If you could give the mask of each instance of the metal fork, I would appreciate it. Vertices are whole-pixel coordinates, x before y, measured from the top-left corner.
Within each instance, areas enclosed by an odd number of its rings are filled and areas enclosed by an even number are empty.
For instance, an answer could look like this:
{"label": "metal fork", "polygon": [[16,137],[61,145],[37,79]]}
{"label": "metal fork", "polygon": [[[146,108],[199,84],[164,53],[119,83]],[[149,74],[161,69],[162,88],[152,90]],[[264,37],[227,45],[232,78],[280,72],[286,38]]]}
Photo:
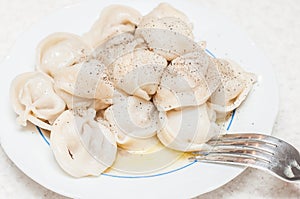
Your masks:
{"label": "metal fork", "polygon": [[206,149],[199,151],[192,152],[193,156],[188,159],[196,161],[215,163],[239,165],[252,167],[266,171],[283,180],[289,182],[300,182],[300,155],[298,150],[288,143],[272,136],[254,133],[234,133],[232,134],[226,134],[215,137],[211,139],[207,142],[208,146]]}

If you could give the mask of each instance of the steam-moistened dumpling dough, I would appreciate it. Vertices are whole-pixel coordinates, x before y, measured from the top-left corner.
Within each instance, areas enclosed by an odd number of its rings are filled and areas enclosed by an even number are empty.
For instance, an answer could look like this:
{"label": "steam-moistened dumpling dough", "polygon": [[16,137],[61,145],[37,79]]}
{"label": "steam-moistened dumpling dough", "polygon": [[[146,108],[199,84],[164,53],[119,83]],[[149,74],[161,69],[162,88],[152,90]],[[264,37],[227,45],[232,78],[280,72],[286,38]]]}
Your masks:
{"label": "steam-moistened dumpling dough", "polygon": [[144,42],[141,38],[136,38],[130,33],[124,33],[115,36],[109,39],[105,42],[104,42],[96,48],[92,54],[93,58],[99,60],[103,63],[109,68],[111,64],[119,58],[125,55],[133,52],[136,48],[142,49],[140,48],[146,49]]}
{"label": "steam-moistened dumpling dough", "polygon": [[53,87],[53,80],[48,76],[40,72],[29,72],[18,75],[13,81],[11,85],[10,92],[10,97],[14,110],[18,115],[17,122],[25,127],[28,121],[44,129],[51,130],[51,124],[65,109],[65,104],[63,100],[54,92]]}
{"label": "steam-moistened dumpling dough", "polygon": [[137,25],[140,21],[142,17],[140,13],[136,10],[132,8],[126,6],[120,5],[112,5],[103,9],[99,18],[94,24],[88,33],[83,35],[84,38],[91,46],[96,47],[100,45],[105,41],[110,38],[120,34],[128,32],[133,33],[135,30]]}
{"label": "steam-moistened dumpling dough", "polygon": [[119,146],[125,149],[132,151],[145,151],[150,148],[155,146],[159,143],[156,137],[156,132],[159,128],[158,112],[152,102],[150,102],[134,96],[128,96],[119,92],[115,94],[113,105],[108,108],[104,113],[104,118],[108,121],[112,128],[115,132],[117,142]]}
{"label": "steam-moistened dumpling dough", "polygon": [[123,56],[116,60],[112,65],[111,69],[113,70],[112,75],[112,79],[114,82],[116,87],[124,91],[128,94],[137,96],[147,100],[149,100],[151,95],[155,94],[162,75],[163,71],[167,65],[166,59],[148,50],[140,49],[133,52]]}
{"label": "steam-moistened dumpling dough", "polygon": [[191,24],[186,16],[182,13],[169,5],[165,3],[162,3],[147,15],[143,17],[142,21],[139,24],[135,33],[135,37],[139,37],[144,39],[148,45],[149,49],[163,56],[169,61],[185,53],[194,51],[201,48],[198,44],[193,41],[193,35],[192,28]]}
{"label": "steam-moistened dumpling dough", "polygon": [[112,165],[116,157],[117,147],[115,139],[112,133],[108,128],[94,120],[96,112],[92,109],[79,112],[72,112],[68,110],[61,114],[54,123],[50,136],[50,145],[56,160],[63,170],[72,176],[77,177],[81,177],[90,175],[97,176],[101,174],[105,170]]}
{"label": "steam-moistened dumpling dough", "polygon": [[54,33],[47,37],[41,41],[37,48],[37,58],[36,62],[37,66],[37,69],[53,77],[54,73],[59,69],[63,67],[71,66],[82,61],[86,59],[86,57],[91,53],[91,49],[82,39],[82,38],[74,34],[68,33]]}
{"label": "steam-moistened dumpling dough", "polygon": [[211,107],[215,110],[220,113],[226,113],[231,111],[237,108],[245,100],[253,85],[256,80],[256,75],[252,73],[245,72],[238,64],[232,61],[225,60],[219,59],[218,65],[218,69],[220,73],[222,83],[220,85],[212,95],[209,100]]}
{"label": "steam-moistened dumpling dough", "polygon": [[186,54],[175,59],[168,66],[164,71],[161,80],[158,90],[153,99],[155,105],[157,106],[158,110],[162,110],[167,111],[175,108],[199,105],[205,103],[210,96],[220,84],[220,78],[218,73],[217,66],[214,59],[207,55],[203,50],[200,50],[195,52]]}
{"label": "steam-moistened dumpling dough", "polygon": [[200,150],[206,142],[212,137],[218,134],[219,130],[215,123],[215,118],[213,113],[208,108],[206,104],[195,107],[190,107],[179,110],[173,110],[166,112],[161,112],[160,117],[165,119],[165,123],[163,123],[163,127],[157,134],[160,141],[167,147],[175,150],[182,151],[189,151]]}
{"label": "steam-moistened dumpling dough", "polygon": [[[83,99],[87,99],[87,105],[91,101],[96,103],[103,102],[103,107],[107,107],[112,102],[112,98],[114,90],[114,88],[108,77],[107,70],[104,64],[97,60],[92,59],[75,65],[71,67],[62,68],[56,72],[54,79],[57,90],[62,90],[63,92],[59,92],[66,101],[70,101],[65,93],[75,96],[75,101],[73,97],[73,103],[77,102],[84,103]],[[70,107],[78,107],[78,104],[74,104]],[[92,101],[96,98],[98,101]],[[68,102],[68,108],[70,105]]]}

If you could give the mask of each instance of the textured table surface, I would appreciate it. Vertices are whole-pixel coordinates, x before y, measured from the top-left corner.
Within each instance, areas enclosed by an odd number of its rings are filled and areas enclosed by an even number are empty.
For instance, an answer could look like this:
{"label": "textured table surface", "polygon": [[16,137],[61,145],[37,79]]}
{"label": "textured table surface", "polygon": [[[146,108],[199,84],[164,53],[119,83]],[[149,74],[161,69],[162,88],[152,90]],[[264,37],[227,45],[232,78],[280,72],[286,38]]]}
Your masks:
{"label": "textured table surface", "polygon": [[[258,47],[272,63],[277,76],[280,93],[280,104],[278,116],[272,134],[293,144],[296,148],[300,149],[300,130],[298,126],[300,122],[300,65],[299,61],[300,55],[300,0],[250,0],[246,1],[234,0],[219,1],[217,0],[199,0],[199,5],[205,5],[218,10],[245,31]],[[0,61],[8,54],[8,51],[20,34],[25,31],[33,24],[43,17],[54,12],[59,8],[79,2],[79,0],[28,0],[24,1],[18,0],[0,0]],[[300,184],[290,184],[283,182],[268,174],[254,169],[247,169],[242,174],[227,184],[209,193],[199,196],[198,198],[289,198],[300,198]],[[66,198],[44,188],[30,179],[19,170],[8,158],[0,146],[0,198],[56,198],[61,199]]]}

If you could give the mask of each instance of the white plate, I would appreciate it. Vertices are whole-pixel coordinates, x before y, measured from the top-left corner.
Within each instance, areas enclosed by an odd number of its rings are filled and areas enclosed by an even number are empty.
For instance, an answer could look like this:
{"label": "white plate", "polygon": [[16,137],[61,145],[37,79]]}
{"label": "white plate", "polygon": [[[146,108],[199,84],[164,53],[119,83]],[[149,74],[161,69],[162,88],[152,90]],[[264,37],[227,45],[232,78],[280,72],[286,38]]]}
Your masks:
{"label": "white plate", "polygon": [[[246,168],[211,164],[193,163],[182,167],[182,166],[165,171],[138,177],[126,176],[116,177],[105,175],[99,177],[75,179],[68,176],[58,167],[48,146],[35,128],[23,129],[16,124],[15,117],[9,102],[9,88],[11,81],[16,75],[26,71],[34,71],[35,49],[39,41],[52,32],[70,32],[81,34],[87,31],[98,16],[102,8],[112,3],[124,4],[136,8],[144,15],[157,5],[159,1],[141,1],[137,0],[127,1],[104,1],[96,0],[82,3],[65,8],[42,20],[19,38],[3,65],[1,89],[4,100],[1,104],[2,118],[1,142],[2,146],[9,157],[24,173],[41,185],[53,191],[69,197],[82,198],[108,197],[139,198],[143,195],[143,198],[172,198],[190,198],[213,190],[225,184],[241,173]],[[173,0],[170,4],[186,13],[194,24],[194,32],[197,40],[205,40],[208,44],[207,48],[217,57],[230,58],[238,62],[248,71],[254,72],[259,76],[259,80],[243,105],[236,112],[231,125],[230,131],[258,131],[262,133],[270,134],[277,113],[278,101],[278,93],[273,71],[270,64],[255,46],[240,30],[227,20],[213,11],[199,6],[196,2],[188,1],[183,2]]]}

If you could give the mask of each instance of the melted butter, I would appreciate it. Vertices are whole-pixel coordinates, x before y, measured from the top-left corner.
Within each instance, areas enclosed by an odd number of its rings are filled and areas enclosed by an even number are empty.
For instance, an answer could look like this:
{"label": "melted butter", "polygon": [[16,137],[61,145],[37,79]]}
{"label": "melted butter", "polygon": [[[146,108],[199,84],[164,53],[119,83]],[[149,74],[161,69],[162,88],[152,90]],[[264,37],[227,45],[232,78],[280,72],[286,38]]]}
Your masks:
{"label": "melted butter", "polygon": [[176,169],[189,163],[188,158],[188,153],[179,152],[165,147],[160,143],[145,151],[141,152],[137,152],[127,151],[123,149],[119,148],[118,151],[117,157],[112,167],[107,170],[106,173],[121,175],[144,175],[155,174],[164,172]]}

